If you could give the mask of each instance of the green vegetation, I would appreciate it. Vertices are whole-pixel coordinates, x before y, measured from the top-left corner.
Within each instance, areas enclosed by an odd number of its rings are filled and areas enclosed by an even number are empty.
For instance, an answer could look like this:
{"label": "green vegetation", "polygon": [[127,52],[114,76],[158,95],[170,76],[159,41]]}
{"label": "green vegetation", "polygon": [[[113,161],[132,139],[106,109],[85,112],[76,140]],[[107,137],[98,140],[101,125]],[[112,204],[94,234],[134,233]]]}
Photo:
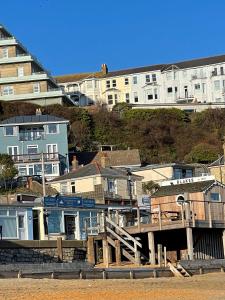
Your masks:
{"label": "green vegetation", "polygon": [[12,182],[13,178],[17,175],[18,172],[11,157],[7,154],[0,154],[0,180],[1,186],[0,188],[2,188],[2,182],[5,190],[10,189],[12,189]]}
{"label": "green vegetation", "polygon": [[[210,162],[217,158],[222,152],[222,139],[225,132],[225,109],[211,109],[198,113],[187,114],[181,110],[175,109],[131,109],[126,103],[116,105],[111,113],[105,109],[97,107],[93,109],[91,106],[89,110],[76,107],[63,107],[59,105],[53,105],[41,108],[43,112],[65,118],[70,120],[69,145],[77,150],[86,151],[97,150],[99,144],[107,144],[116,145],[117,149],[137,148],[140,149],[141,157],[143,163],[158,163],[180,161],[206,163]],[[16,115],[31,114],[35,114],[35,109],[39,106],[26,103],[10,103],[0,102],[0,117],[2,120]]]}

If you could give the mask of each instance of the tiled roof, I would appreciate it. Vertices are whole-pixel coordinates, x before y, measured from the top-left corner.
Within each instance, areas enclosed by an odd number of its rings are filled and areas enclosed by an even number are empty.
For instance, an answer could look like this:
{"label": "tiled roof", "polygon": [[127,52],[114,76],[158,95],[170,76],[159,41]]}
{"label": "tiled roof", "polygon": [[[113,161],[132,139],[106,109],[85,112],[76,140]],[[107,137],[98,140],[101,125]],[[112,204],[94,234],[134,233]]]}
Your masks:
{"label": "tiled roof", "polygon": [[[114,177],[127,179],[128,177],[127,172],[119,169],[110,168],[102,168],[99,164],[95,163],[91,163],[74,171],[64,175],[56,178],[50,181],[51,182],[63,181],[64,180],[80,178],[84,177],[97,175],[101,175],[104,177]],[[131,176],[141,181],[142,177],[141,176],[133,175]]]}
{"label": "tiled roof", "polygon": [[216,182],[215,180],[207,180],[209,181],[204,181],[191,183],[181,184],[174,185],[162,186],[151,196],[153,198],[158,197],[175,195],[182,194],[186,192],[189,193],[202,192],[204,191]]}
{"label": "tiled roof", "polygon": [[1,122],[0,125],[0,126],[3,125],[9,124],[11,125],[15,124],[36,123],[36,124],[40,123],[61,122],[70,122],[67,120],[66,119],[51,115],[22,115],[24,116],[20,116],[12,117]]}
{"label": "tiled roof", "polygon": [[103,73],[101,72],[88,72],[90,73],[71,74],[59,76],[55,76],[56,81],[60,84],[61,83],[73,82],[78,81],[85,79],[92,78],[98,78],[103,76]]}
{"label": "tiled roof", "polygon": [[106,156],[108,160],[108,164],[113,167],[114,166],[140,166],[141,164],[140,156],[139,151],[138,149],[133,149],[129,150],[121,150],[109,151],[89,152],[78,152],[74,154],[71,154],[71,160],[73,155],[75,155],[77,160],[78,160],[79,165],[86,165],[95,161],[96,162],[101,163],[101,159],[102,155],[106,155]]}
{"label": "tiled roof", "polygon": [[190,68],[208,65],[213,64],[221,63],[225,62],[225,55],[217,55],[219,56],[214,56],[196,59],[182,61],[169,63],[152,65],[140,67],[112,71],[107,73],[108,74],[104,74],[101,72],[94,72],[73,74],[60,76],[56,76],[55,79],[56,79],[58,83],[70,82],[77,81],[88,78],[105,78],[124,75],[133,74],[144,72],[157,71],[157,70],[162,72],[168,69],[172,66],[175,66],[181,69]]}

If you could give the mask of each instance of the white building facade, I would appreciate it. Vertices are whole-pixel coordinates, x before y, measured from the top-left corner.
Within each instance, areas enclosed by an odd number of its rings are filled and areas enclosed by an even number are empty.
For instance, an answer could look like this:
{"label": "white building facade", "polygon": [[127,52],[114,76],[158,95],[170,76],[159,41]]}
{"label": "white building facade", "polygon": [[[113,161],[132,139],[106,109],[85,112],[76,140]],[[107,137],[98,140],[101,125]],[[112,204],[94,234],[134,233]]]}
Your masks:
{"label": "white building facade", "polygon": [[[77,84],[80,88],[79,93],[86,98],[86,105],[98,102],[105,105],[110,109],[117,103],[127,102],[134,108],[165,108],[174,107],[186,110],[197,111],[203,110],[210,107],[214,108],[218,107],[220,108],[225,107],[225,55],[213,57],[198,59],[170,64],[164,64],[124,70],[109,72],[102,72],[98,78],[84,78],[78,82],[69,82],[69,86]],[[68,85],[65,91],[69,92]]]}

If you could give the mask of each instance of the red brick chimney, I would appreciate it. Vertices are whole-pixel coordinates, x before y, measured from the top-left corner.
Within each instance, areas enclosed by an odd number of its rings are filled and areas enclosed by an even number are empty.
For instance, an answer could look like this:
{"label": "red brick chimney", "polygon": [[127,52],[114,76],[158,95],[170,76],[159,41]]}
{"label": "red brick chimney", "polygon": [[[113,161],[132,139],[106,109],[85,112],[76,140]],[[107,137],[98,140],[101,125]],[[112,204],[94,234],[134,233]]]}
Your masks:
{"label": "red brick chimney", "polygon": [[104,74],[102,75],[106,75],[108,72],[108,68],[106,64],[102,64],[101,67],[101,72]]}
{"label": "red brick chimney", "polygon": [[100,160],[102,168],[105,168],[110,166],[110,160],[107,154],[108,153],[102,153],[101,156]]}
{"label": "red brick chimney", "polygon": [[77,170],[79,166],[78,161],[75,155],[73,156],[72,165],[72,171],[73,171]]}

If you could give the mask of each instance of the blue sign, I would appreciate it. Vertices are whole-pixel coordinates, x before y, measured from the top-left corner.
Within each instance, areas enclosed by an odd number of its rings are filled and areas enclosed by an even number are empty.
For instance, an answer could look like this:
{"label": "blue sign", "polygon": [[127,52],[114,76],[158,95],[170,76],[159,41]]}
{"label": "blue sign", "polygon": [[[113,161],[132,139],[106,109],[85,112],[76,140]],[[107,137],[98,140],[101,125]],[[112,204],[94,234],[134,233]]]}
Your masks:
{"label": "blue sign", "polygon": [[53,197],[47,196],[48,197],[44,197],[44,206],[47,207],[57,207],[76,208],[80,208],[78,207],[85,208],[94,208],[95,206],[95,200],[93,199],[86,198],[82,199],[82,197],[61,196],[59,196]]}

